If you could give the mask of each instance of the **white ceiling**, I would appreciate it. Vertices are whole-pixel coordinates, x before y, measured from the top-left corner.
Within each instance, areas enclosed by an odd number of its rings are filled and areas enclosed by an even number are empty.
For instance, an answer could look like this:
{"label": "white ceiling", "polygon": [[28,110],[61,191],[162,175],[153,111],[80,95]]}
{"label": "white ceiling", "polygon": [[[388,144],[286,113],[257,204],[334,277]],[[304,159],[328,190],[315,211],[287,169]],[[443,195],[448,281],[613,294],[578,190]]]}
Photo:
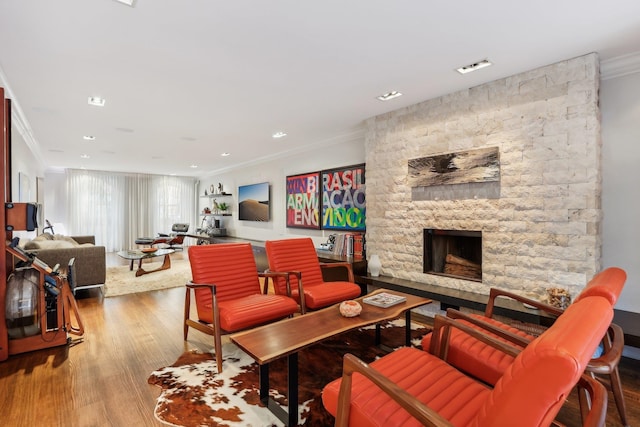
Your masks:
{"label": "white ceiling", "polygon": [[[361,133],[363,119],[479,84],[595,51],[605,60],[640,51],[640,0],[542,0],[534,1],[502,0],[476,1],[377,0],[319,1],[283,0],[260,1],[172,0],[137,0],[134,9],[111,0],[1,0],[0,5],[0,81],[14,99],[14,112],[29,144],[36,146],[36,154],[49,168],[71,168],[203,176],[316,145],[338,143]],[[467,75],[459,75],[454,68],[488,58],[495,65]],[[88,96],[106,97],[105,108],[92,107],[87,104]],[[405,95],[383,103],[376,96],[394,90]],[[289,136],[276,140],[270,136],[277,131],[285,131]],[[83,135],[95,135],[95,142],[83,141]]]}

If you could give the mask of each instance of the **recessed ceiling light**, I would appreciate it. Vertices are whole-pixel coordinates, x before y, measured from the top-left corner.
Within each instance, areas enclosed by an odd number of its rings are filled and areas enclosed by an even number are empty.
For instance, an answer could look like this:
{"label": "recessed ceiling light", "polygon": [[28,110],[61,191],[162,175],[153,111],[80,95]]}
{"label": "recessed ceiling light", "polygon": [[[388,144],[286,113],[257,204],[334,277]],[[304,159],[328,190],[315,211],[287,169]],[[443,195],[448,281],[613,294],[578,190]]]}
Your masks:
{"label": "recessed ceiling light", "polygon": [[95,136],[91,135],[87,135],[83,136],[83,139],[89,141],[93,141],[97,138]]}
{"label": "recessed ceiling light", "polygon": [[276,139],[284,137],[288,135],[284,132],[280,131],[273,134],[272,133],[272,137]]}
{"label": "recessed ceiling light", "polygon": [[481,61],[468,65],[456,69],[459,73],[464,74],[484,68],[493,65],[490,61],[485,59]]}
{"label": "recessed ceiling light", "polygon": [[115,1],[126,5],[132,7],[136,6],[135,5],[136,0],[115,0]]}
{"label": "recessed ceiling light", "polygon": [[82,154],[80,157],[84,159],[89,159],[90,157],[90,156],[86,154]]}
{"label": "recessed ceiling light", "polygon": [[222,158],[223,157],[226,157],[231,155],[231,153],[227,152],[223,152],[225,153],[221,153]]}
{"label": "recessed ceiling light", "polygon": [[103,107],[105,104],[105,99],[100,97],[89,97],[88,100],[88,104],[94,106],[98,106]]}
{"label": "recessed ceiling light", "polygon": [[397,91],[392,91],[387,93],[386,93],[377,97],[376,99],[383,101],[386,101],[403,95],[403,94]]}
{"label": "recessed ceiling light", "polygon": [[198,168],[198,165],[193,164],[189,166],[191,167],[189,168],[194,168],[192,169]]}

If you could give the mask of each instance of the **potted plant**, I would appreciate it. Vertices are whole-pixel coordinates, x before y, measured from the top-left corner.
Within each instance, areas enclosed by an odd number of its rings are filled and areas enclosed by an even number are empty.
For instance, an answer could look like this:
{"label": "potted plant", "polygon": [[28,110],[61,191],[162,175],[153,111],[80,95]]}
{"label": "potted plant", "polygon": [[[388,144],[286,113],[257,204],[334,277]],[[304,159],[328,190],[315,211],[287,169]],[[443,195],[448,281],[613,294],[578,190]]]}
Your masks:
{"label": "potted plant", "polygon": [[221,213],[226,213],[229,207],[227,203],[223,202],[222,202],[218,204],[218,207]]}

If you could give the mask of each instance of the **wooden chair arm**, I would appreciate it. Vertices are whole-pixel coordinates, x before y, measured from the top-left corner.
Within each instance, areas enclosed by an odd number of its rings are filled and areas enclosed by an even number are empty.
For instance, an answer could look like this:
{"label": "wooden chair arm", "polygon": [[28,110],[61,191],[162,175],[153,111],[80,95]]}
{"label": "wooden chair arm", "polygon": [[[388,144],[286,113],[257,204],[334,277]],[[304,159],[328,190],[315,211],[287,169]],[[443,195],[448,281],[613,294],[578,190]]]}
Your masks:
{"label": "wooden chair arm", "polygon": [[347,262],[324,262],[319,264],[322,269],[327,268],[334,268],[338,267],[347,269],[348,279],[348,281],[353,283],[355,282],[352,264]]}
{"label": "wooden chair arm", "polygon": [[495,299],[500,296],[507,297],[532,306],[555,316],[560,316],[563,312],[563,310],[545,303],[522,296],[508,291],[495,288],[491,288],[488,302],[485,311],[485,316],[490,318],[493,317],[493,312],[495,304]]}
{"label": "wooden chair arm", "polygon": [[577,385],[581,399],[587,398],[589,402],[581,402],[582,427],[599,427],[605,425],[607,410],[608,396],[607,389],[598,381],[583,373]]}
{"label": "wooden chair arm", "polygon": [[274,279],[280,277],[285,279],[286,286],[287,296],[291,297],[291,293],[290,278],[289,274],[285,272],[275,272],[267,271],[262,273],[258,273],[258,277],[265,278],[263,290],[263,294],[268,294],[268,284],[270,279]]}
{"label": "wooden chair arm", "polygon": [[622,329],[619,325],[612,323],[603,339],[602,343],[604,347],[602,355],[596,358],[591,359],[588,364],[587,371],[597,374],[609,374],[618,366],[624,347],[624,333]]}
{"label": "wooden chair arm", "polygon": [[446,313],[449,318],[464,320],[483,329],[496,335],[521,347],[525,347],[529,344],[531,340],[515,334],[483,320],[451,308],[449,308]]}
{"label": "wooden chair arm", "polygon": [[186,283],[186,287],[191,289],[195,289],[208,288],[212,290],[212,296],[215,292],[215,285],[213,284],[200,284],[194,283],[190,281]]}
{"label": "wooden chair arm", "polygon": [[486,344],[514,357],[520,353],[522,349],[506,343],[460,322],[455,319],[450,318],[437,314],[434,319],[434,328],[432,332],[432,337],[430,345],[429,352],[445,361],[447,360],[450,334],[451,328],[456,328],[469,335]]}
{"label": "wooden chair arm", "polygon": [[352,373],[357,372],[368,379],[397,402],[403,408],[419,421],[422,425],[434,427],[448,427],[453,425],[433,410],[425,405],[409,393],[361,360],[351,354],[347,353],[344,357],[343,362],[343,374],[339,394],[335,427],[348,427],[351,402],[351,395]]}

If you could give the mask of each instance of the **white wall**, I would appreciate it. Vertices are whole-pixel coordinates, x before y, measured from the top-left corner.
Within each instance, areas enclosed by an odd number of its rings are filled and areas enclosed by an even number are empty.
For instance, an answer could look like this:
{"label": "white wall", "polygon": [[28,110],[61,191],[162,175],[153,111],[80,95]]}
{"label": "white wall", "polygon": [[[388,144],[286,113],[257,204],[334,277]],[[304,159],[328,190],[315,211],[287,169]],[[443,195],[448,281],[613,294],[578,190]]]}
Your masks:
{"label": "white wall", "polygon": [[[37,160],[26,143],[24,139],[16,127],[12,125],[11,159],[12,201],[17,202],[37,202],[37,188],[36,179],[44,177],[44,167]],[[20,191],[19,189],[20,185],[19,174],[26,179],[27,185],[23,184],[23,188],[29,188],[29,195],[28,200],[19,200]],[[23,239],[28,239],[36,236],[36,231],[31,232],[23,231],[17,231],[12,234]],[[41,230],[44,224],[39,224]]]}
{"label": "white wall", "polygon": [[[290,228],[286,228],[286,208],[285,204],[286,184],[286,176],[291,175],[364,163],[365,158],[363,136],[358,134],[345,141],[331,145],[324,145],[311,151],[296,154],[221,174],[211,175],[204,177],[200,180],[199,194],[204,194],[204,189],[208,189],[212,183],[215,187],[222,182],[224,191],[233,194],[233,198],[221,198],[217,201],[230,204],[232,216],[222,218],[222,227],[227,228],[228,235],[242,238],[258,240],[279,239],[290,237],[308,236],[313,238],[315,243],[319,244],[326,241],[328,235],[336,232],[329,230],[325,231],[317,230]],[[270,182],[271,204],[270,208],[271,218],[269,222],[240,221],[237,218],[238,208],[238,186],[257,183]],[[205,206],[211,207],[209,199],[200,197],[200,213]]]}
{"label": "white wall", "polygon": [[621,297],[616,305],[617,309],[640,313],[640,191],[638,187],[640,183],[640,71],[634,74],[603,81],[601,87],[602,138],[603,192],[602,200],[604,213],[603,226],[603,267],[616,266],[625,269],[628,275],[627,281]]}
{"label": "white wall", "polygon": [[56,234],[67,234],[67,225],[64,221],[67,219],[67,214],[66,176],[64,172],[46,172],[45,177],[44,218],[49,220],[53,226]]}
{"label": "white wall", "polygon": [[[36,177],[44,177],[44,169],[35,158],[19,132],[13,127],[12,134],[12,143],[11,147],[12,153],[12,199],[16,202],[20,201],[25,202],[36,202]],[[28,185],[30,189],[30,195],[29,200],[19,200],[19,172],[28,178]]]}

